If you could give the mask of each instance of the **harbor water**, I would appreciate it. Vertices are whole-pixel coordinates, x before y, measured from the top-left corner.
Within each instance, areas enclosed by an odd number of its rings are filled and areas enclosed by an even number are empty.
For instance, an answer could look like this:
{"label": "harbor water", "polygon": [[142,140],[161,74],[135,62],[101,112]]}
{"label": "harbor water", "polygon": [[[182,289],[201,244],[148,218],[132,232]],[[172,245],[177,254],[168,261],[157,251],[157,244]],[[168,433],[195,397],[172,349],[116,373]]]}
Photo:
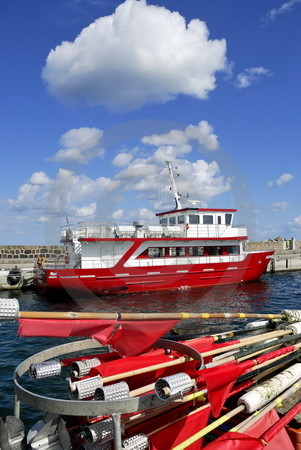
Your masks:
{"label": "harbor water", "polygon": [[[22,291],[1,291],[1,298],[17,298],[20,304],[20,310],[25,311],[33,310],[40,311],[81,311],[124,312],[211,312],[278,313],[285,309],[301,309],[301,271],[262,275],[260,280],[244,284],[215,287],[208,289],[201,289],[165,292],[98,297],[91,295],[80,298],[66,299],[58,295],[51,299],[41,296],[32,290]],[[0,367],[0,416],[12,415],[14,399],[12,378],[14,370],[18,364],[31,355],[47,348],[71,341],[78,338],[22,338],[17,336],[18,323],[1,321],[0,326],[0,346],[1,350]],[[227,329],[240,328],[244,322],[240,320],[232,320],[225,323],[225,320],[210,320],[183,322],[182,328],[186,328],[187,332],[200,331],[204,334],[212,333]],[[60,386],[56,380],[45,380],[41,388],[44,394],[60,396],[67,398],[66,380],[62,378]],[[42,417],[42,412],[33,410],[25,405],[21,405],[21,417],[27,428]]]}

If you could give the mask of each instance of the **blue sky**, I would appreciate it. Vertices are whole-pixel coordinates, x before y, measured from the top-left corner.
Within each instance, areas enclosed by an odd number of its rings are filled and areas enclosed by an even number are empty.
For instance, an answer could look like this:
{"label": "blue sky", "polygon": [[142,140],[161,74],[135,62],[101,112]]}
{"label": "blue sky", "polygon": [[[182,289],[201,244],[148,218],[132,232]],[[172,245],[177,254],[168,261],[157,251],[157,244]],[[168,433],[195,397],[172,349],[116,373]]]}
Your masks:
{"label": "blue sky", "polygon": [[169,160],[177,167],[179,189],[186,207],[189,200],[198,200],[199,207],[238,208],[236,224],[247,224],[251,241],[279,237],[301,239],[300,170],[300,143],[301,91],[300,86],[301,24],[301,0],[186,0],[125,0],[2,0],[1,5],[1,155],[0,231],[2,244],[58,244],[60,226],[80,221],[110,221],[129,224],[134,220],[154,221],[154,213],[175,206],[164,161]]}

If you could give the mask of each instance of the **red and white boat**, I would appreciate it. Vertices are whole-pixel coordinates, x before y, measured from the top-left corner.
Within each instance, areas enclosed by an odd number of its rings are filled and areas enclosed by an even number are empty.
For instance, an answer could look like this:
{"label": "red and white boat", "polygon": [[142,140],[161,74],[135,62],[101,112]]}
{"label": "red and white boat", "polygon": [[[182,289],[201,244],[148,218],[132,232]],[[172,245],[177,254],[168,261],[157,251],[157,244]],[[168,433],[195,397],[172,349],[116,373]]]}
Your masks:
{"label": "red and white boat", "polygon": [[159,220],[159,225],[145,225],[140,221],[134,221],[132,225],[112,225],[101,223],[80,223],[77,227],[69,226],[63,227],[61,241],[66,247],[66,261],[64,265],[49,265],[43,262],[35,269],[34,284],[40,292],[56,290],[92,292],[98,294],[126,293],[178,289],[184,289],[245,282],[258,279],[265,271],[274,251],[256,251],[248,252],[244,250],[244,243],[247,239],[247,231],[245,226],[233,226],[233,219],[236,209],[196,208],[197,202],[192,202],[190,207],[182,207],[171,165],[166,162],[177,208],[156,214]]}

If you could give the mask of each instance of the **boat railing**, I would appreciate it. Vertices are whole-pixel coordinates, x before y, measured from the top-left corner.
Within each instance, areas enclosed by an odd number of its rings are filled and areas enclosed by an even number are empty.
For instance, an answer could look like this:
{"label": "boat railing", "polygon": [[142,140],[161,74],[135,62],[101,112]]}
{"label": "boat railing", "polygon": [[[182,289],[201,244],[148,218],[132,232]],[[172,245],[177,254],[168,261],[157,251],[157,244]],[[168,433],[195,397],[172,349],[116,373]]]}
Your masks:
{"label": "boat railing", "polygon": [[193,224],[168,226],[166,225],[149,225],[143,226],[138,229],[130,224],[117,225],[106,223],[82,223],[77,226],[66,226],[61,228],[61,241],[74,241],[83,238],[96,238],[100,239],[111,238],[131,238],[135,237],[148,238],[180,237],[203,238],[222,238],[241,237],[247,235],[247,231],[244,225],[232,227],[232,226],[208,224]]}
{"label": "boat railing", "polygon": [[[166,266],[178,266],[200,264],[205,264],[203,265],[218,263],[235,263],[244,260],[245,256],[244,254],[230,254],[228,255],[205,256],[193,257],[177,257],[167,258],[157,257],[152,259],[146,258],[129,260],[124,268],[125,271],[127,267],[143,267]],[[118,258],[108,258],[104,260],[84,258],[86,259],[83,262],[82,268],[90,268],[94,269],[101,268],[110,268],[115,266],[120,259]]]}

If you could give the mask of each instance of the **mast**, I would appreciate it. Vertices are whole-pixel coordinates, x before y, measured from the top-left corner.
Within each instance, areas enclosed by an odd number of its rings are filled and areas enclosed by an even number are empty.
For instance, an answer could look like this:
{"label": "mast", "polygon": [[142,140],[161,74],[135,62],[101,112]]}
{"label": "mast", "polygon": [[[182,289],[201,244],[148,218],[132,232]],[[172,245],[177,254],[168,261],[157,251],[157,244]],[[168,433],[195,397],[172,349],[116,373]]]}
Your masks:
{"label": "mast", "polygon": [[166,163],[170,178],[172,186],[171,185],[171,190],[172,190],[174,195],[176,206],[176,210],[182,209],[182,206],[180,200],[180,195],[177,189],[173,173],[172,167],[170,161],[166,161]]}

